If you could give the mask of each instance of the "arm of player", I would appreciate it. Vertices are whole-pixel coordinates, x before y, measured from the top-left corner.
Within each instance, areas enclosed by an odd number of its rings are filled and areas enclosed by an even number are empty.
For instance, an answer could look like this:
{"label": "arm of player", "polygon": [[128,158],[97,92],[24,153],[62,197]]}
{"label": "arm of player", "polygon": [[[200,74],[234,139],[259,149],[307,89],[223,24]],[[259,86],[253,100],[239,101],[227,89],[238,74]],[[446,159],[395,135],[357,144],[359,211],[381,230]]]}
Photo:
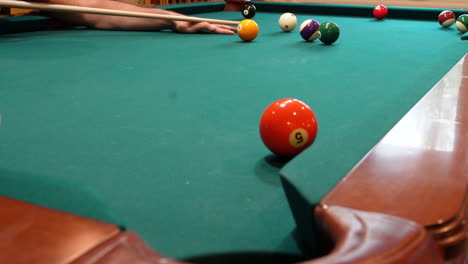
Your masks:
{"label": "arm of player", "polygon": [[[166,29],[170,29],[175,32],[184,33],[195,33],[205,31],[222,34],[235,34],[236,28],[224,25],[211,24],[206,22],[196,23],[181,21],[170,21],[157,19],[137,18],[114,16],[87,14],[83,14],[59,13],[51,12],[50,16],[69,24],[80,26],[86,26],[91,28],[107,30],[153,31],[158,31]],[[182,15],[177,13],[157,8],[147,8],[111,0],[33,0],[37,2],[68,5],[83,6],[95,8],[99,8],[119,10],[170,15]]]}

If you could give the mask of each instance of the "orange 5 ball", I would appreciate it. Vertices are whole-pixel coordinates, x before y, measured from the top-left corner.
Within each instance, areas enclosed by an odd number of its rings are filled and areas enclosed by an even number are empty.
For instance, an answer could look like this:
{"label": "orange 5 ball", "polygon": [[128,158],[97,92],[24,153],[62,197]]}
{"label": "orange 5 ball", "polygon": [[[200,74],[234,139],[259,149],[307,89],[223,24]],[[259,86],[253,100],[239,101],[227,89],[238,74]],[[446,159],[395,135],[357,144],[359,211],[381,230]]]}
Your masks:
{"label": "orange 5 ball", "polygon": [[237,28],[238,30],[238,36],[243,40],[247,42],[254,40],[257,36],[259,32],[259,28],[257,24],[254,20],[249,19],[245,19],[240,22]]}
{"label": "orange 5 ball", "polygon": [[271,151],[277,155],[291,157],[297,155],[313,143],[317,135],[318,127],[318,123],[315,114],[309,106],[299,100],[290,98],[286,98],[274,102],[265,109],[260,121],[260,135],[265,146]]}

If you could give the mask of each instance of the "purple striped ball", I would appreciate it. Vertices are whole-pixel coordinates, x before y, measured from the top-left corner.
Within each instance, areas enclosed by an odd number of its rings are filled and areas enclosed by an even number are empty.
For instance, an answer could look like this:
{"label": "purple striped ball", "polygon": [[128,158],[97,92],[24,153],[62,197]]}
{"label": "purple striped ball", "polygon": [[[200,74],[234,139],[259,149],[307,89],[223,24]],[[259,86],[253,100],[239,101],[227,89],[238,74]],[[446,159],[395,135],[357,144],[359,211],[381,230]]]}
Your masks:
{"label": "purple striped ball", "polygon": [[317,21],[312,19],[308,19],[301,24],[300,29],[300,34],[303,39],[307,41],[312,41],[320,37],[320,33],[318,30],[320,25]]}

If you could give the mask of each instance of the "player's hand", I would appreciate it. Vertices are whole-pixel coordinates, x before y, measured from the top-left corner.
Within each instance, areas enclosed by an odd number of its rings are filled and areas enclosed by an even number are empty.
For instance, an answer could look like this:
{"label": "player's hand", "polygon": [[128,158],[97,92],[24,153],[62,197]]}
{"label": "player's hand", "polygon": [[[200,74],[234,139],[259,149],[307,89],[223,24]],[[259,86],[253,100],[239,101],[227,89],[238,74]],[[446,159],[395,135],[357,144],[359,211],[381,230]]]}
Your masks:
{"label": "player's hand", "polygon": [[173,30],[176,32],[181,33],[195,33],[208,32],[220,34],[227,34],[231,35],[236,33],[237,32],[237,28],[231,27],[226,25],[212,24],[205,22],[195,23],[184,21],[175,21]]}

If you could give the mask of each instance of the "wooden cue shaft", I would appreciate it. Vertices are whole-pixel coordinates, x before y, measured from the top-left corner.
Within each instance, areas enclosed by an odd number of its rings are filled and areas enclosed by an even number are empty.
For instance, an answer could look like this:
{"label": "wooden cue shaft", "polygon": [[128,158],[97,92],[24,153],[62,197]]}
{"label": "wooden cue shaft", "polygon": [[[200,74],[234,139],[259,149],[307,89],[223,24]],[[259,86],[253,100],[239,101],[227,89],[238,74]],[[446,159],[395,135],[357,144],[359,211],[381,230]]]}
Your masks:
{"label": "wooden cue shaft", "polygon": [[32,9],[46,11],[58,12],[77,13],[81,13],[103,15],[121,16],[128,17],[147,18],[167,20],[187,21],[192,22],[207,22],[215,24],[233,25],[237,25],[241,22],[235,21],[223,20],[194,17],[188,16],[168,15],[148,13],[127,11],[116,10],[86,7],[66,5],[53,4],[39,3],[35,3],[23,1],[0,0],[0,6],[12,8],[17,8]]}

